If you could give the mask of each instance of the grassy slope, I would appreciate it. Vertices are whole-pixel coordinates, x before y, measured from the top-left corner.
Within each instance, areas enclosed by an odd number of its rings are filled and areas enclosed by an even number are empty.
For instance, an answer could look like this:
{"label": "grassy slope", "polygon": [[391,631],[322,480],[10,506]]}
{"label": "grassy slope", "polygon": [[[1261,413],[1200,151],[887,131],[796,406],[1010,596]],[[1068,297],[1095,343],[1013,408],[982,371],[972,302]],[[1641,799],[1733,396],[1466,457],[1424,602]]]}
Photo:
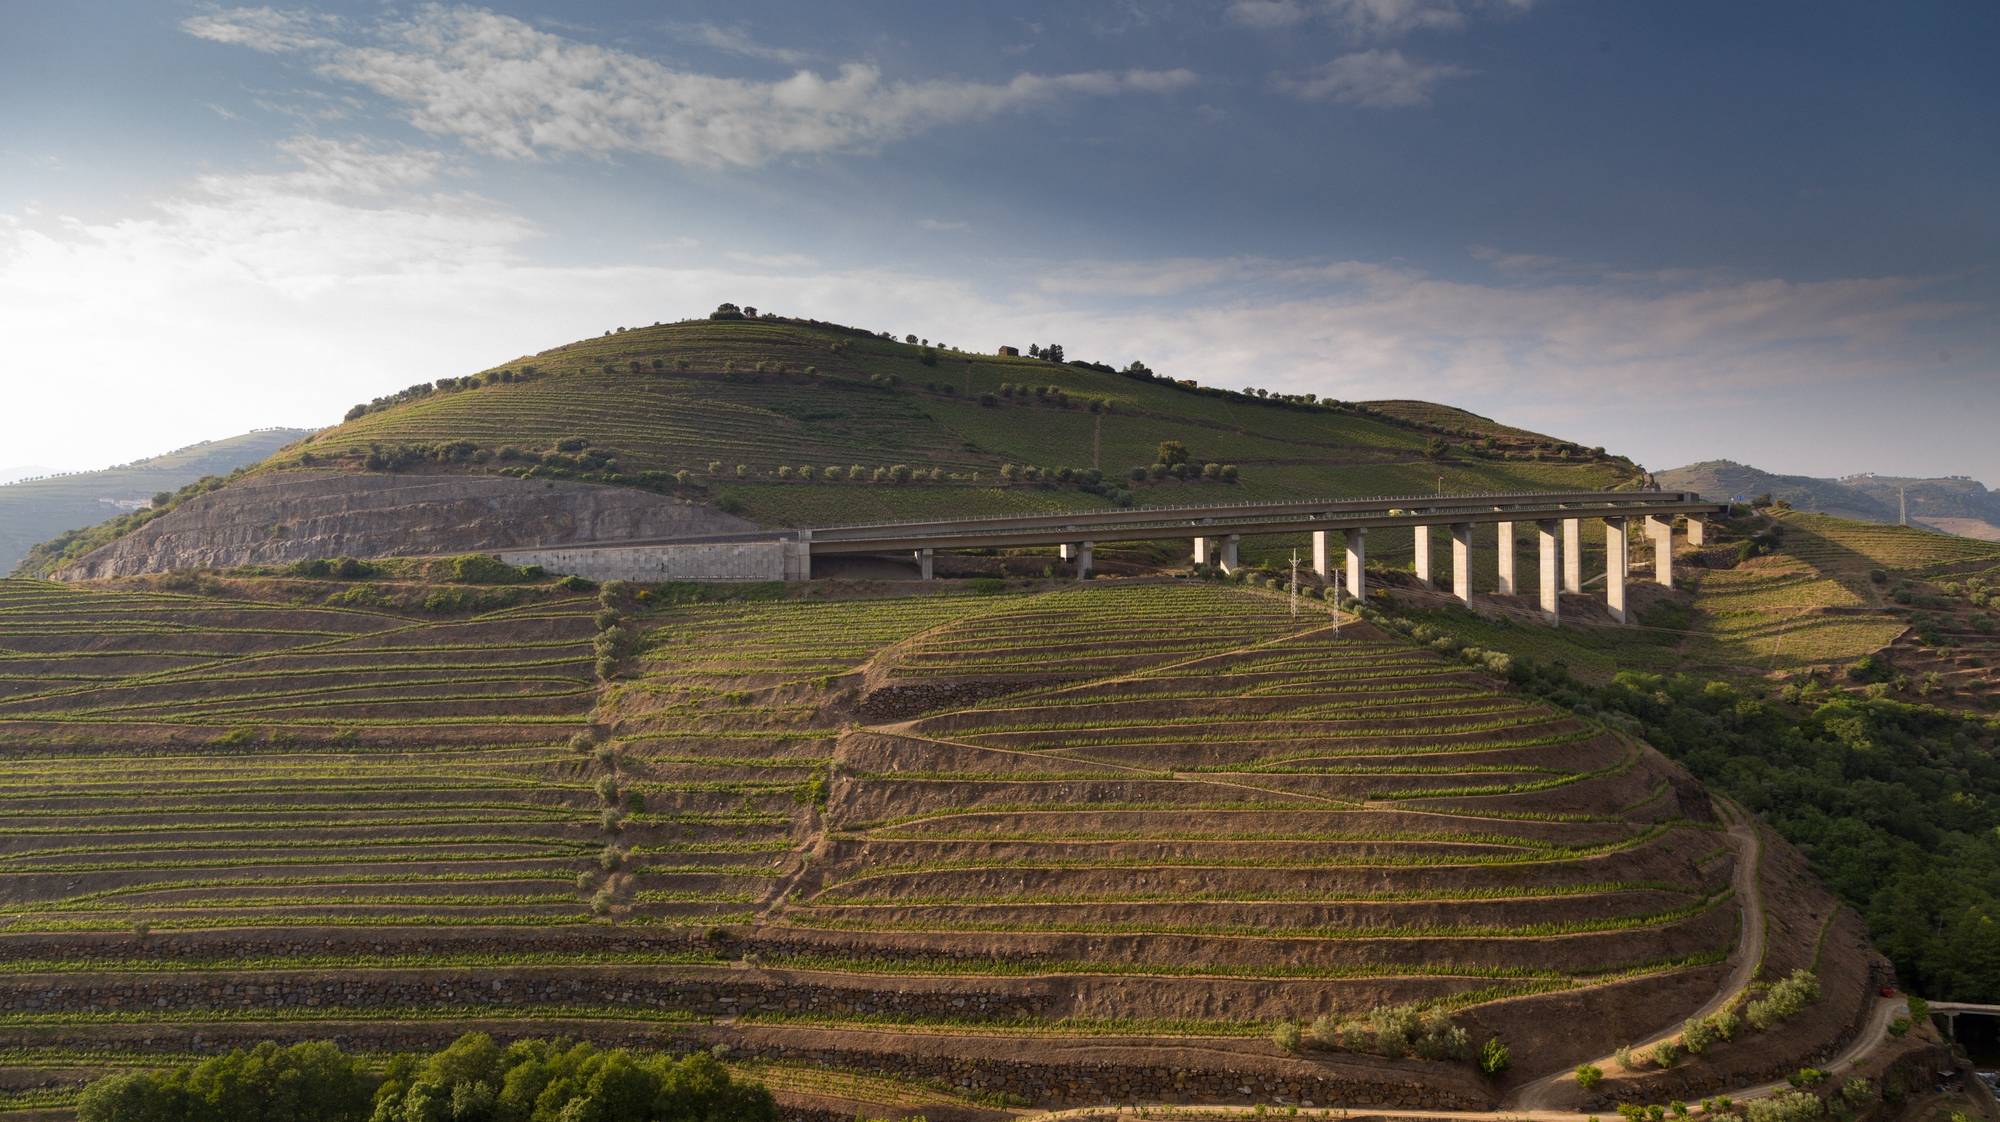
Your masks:
{"label": "grassy slope", "polygon": [[[506,365],[539,367],[541,380],[442,393],[370,414],[326,431],[271,466],[295,465],[303,451],[321,462],[352,467],[371,449],[466,440],[494,454],[508,447],[539,454],[572,436],[614,453],[621,473],[690,471],[696,494],[737,503],[751,519],[786,525],[967,513],[1099,507],[1110,500],[1069,486],[998,486],[1002,463],[1092,468],[1121,483],[1131,467],[1150,464],[1162,440],[1181,440],[1197,462],[1232,463],[1241,469],[1240,484],[1161,482],[1136,486],[1135,502],[1153,504],[1430,491],[1442,475],[1449,490],[1611,486],[1630,474],[1626,465],[1511,439],[1488,459],[1460,449],[1447,464],[1425,459],[1428,430],[1351,411],[1293,409],[1242,397],[1226,398],[1035,359],[940,353],[934,366],[923,364],[920,347],[781,323],[696,321],[593,338]],[[779,467],[881,467],[898,464],[959,474],[962,480],[901,486],[779,480]],[[1002,383],[1062,387],[1069,404],[979,404],[980,394],[999,392]],[[1110,401],[1111,412],[1100,417],[1084,405],[1090,399]],[[869,382],[882,374],[901,379],[893,388]],[[499,459],[457,470],[499,470]]]}
{"label": "grassy slope", "polygon": [[172,491],[205,476],[226,474],[239,467],[258,462],[307,433],[302,429],[270,429],[209,441],[122,466],[0,486],[0,572],[12,571],[33,545],[65,531],[99,522],[121,509],[112,503],[143,501],[162,491]]}

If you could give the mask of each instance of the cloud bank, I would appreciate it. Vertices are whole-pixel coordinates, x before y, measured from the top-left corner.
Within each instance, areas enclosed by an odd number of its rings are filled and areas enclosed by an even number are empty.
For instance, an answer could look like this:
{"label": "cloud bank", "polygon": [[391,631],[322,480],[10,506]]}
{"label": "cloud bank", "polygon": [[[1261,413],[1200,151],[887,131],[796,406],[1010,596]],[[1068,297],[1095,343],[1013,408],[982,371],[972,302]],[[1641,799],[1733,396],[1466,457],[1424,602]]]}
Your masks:
{"label": "cloud bank", "polygon": [[[720,77],[678,70],[641,55],[569,39],[486,9],[434,6],[358,28],[324,17],[259,7],[209,11],[183,21],[182,30],[200,38],[270,53],[304,56],[324,76],[359,86],[402,108],[413,125],[433,135],[453,137],[479,152],[515,159],[568,154],[646,154],[705,168],[758,166],[781,156],[868,150],[937,127],[972,121],[1069,98],[1172,93],[1197,81],[1189,70],[1107,70],[1051,75],[1022,72],[1003,82],[891,80],[869,63],[847,63],[829,77],[804,68],[776,82]],[[718,47],[717,35],[703,31],[700,41]],[[724,41],[742,46],[728,31],[718,31]]]}

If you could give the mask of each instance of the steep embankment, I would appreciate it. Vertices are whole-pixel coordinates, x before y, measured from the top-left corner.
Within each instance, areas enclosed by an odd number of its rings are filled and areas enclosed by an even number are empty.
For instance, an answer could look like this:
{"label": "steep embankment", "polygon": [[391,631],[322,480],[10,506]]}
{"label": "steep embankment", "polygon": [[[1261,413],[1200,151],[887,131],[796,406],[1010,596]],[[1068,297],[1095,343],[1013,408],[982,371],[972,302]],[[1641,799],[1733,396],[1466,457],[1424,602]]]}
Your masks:
{"label": "steep embankment", "polygon": [[[696,503],[767,526],[822,525],[881,519],[1324,496],[1473,491],[1611,487],[1636,478],[1630,462],[1453,410],[1410,402],[1354,404],[1205,389],[1134,370],[935,349],[844,328],[767,319],[687,322],[619,331],[355,408],[346,422],[316,435],[194,506],[161,514],[156,532],[112,544],[75,572],[116,572],[248,563],[377,551],[386,522],[351,537],[328,523],[299,543],[278,508],[266,534],[238,532],[229,541],[185,549],[159,544],[203,541],[203,524],[221,518],[243,531],[261,518],[259,480],[274,472],[306,472],[325,478],[324,492],[381,490],[380,477],[482,479],[489,495],[560,481],[630,488]],[[464,550],[489,545],[488,537],[436,532],[451,516],[412,502],[408,550]],[[217,506],[237,503],[246,512],[221,516]]]}
{"label": "steep embankment", "polygon": [[0,573],[10,572],[25,559],[31,547],[69,531],[99,523],[121,512],[141,509],[159,493],[174,491],[205,476],[227,474],[235,469],[262,461],[283,446],[309,434],[309,430],[273,428],[202,443],[114,468],[28,480],[0,486]]}
{"label": "steep embankment", "polygon": [[63,570],[65,579],[106,578],[172,570],[221,568],[248,563],[279,563],[341,555],[369,557],[484,551],[542,543],[701,535],[756,528],[750,522],[684,499],[641,490],[566,480],[526,480],[470,474],[335,473],[272,470],[184,502],[169,516],[149,522],[111,547],[94,552]]}

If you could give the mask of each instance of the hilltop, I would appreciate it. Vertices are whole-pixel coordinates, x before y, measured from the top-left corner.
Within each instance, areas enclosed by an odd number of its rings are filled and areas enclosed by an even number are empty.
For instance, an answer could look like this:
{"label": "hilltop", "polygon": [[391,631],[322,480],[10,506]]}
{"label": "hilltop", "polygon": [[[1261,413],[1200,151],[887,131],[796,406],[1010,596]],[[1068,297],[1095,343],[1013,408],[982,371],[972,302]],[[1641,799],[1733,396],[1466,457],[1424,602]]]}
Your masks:
{"label": "hilltop", "polygon": [[1657,473],[1662,487],[1697,491],[1715,498],[1745,501],[1766,495],[1799,510],[1865,521],[1900,522],[1905,498],[1910,522],[1969,537],[2000,541],[2000,494],[1967,477],[1895,477],[1864,473],[1835,479],[1775,474],[1729,460],[1706,461]]}
{"label": "hilltop", "polygon": [[958,351],[839,325],[743,314],[615,331],[357,405],[343,422],[293,445],[219,489],[192,494],[136,526],[115,527],[41,555],[37,569],[99,576],[352,555],[448,553],[505,546],[938,516],[1306,497],[1616,487],[1640,480],[1630,461],[1444,407],[1411,402],[1355,403],[1205,387],[1128,365]]}
{"label": "hilltop", "polygon": [[199,443],[160,455],[105,469],[31,478],[0,485],[0,573],[10,572],[25,559],[33,546],[126,512],[144,509],[159,493],[176,491],[207,476],[225,475],[241,467],[261,462],[284,446],[309,434],[309,429],[270,428]]}

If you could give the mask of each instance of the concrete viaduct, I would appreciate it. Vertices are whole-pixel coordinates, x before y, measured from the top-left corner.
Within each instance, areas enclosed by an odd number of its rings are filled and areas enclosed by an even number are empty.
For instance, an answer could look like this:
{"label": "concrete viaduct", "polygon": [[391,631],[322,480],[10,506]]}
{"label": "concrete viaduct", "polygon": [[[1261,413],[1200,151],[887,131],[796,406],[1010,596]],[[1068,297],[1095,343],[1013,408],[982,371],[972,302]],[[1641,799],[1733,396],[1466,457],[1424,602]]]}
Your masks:
{"label": "concrete viaduct", "polygon": [[[1413,533],[1417,580],[1433,584],[1432,527],[1446,526],[1451,534],[1451,591],[1462,601],[1472,601],[1472,527],[1489,522],[1498,527],[1498,591],[1511,594],[1518,588],[1515,525],[1528,521],[1537,525],[1540,607],[1551,622],[1559,617],[1559,592],[1583,591],[1581,521],[1601,518],[1607,525],[1605,596],[1612,617],[1625,621],[1629,528],[1636,521],[1654,547],[1653,580],[1671,587],[1673,523],[1684,517],[1690,543],[1703,544],[1707,518],[1725,508],[1690,492],[1614,491],[1395,497],[1172,508],[1137,508],[1041,515],[870,524],[690,539],[610,542],[499,552],[503,560],[595,577],[646,580],[810,579],[813,557],[905,554],[913,557],[924,580],[932,576],[934,554],[941,550],[1055,546],[1082,578],[1091,572],[1093,548],[1101,542],[1189,538],[1195,563],[1236,570],[1239,540],[1246,535],[1311,533],[1314,571],[1327,582],[1343,571],[1347,594],[1366,599],[1365,558],[1369,531]],[[1336,548],[1344,554],[1344,564],[1335,565]]]}

